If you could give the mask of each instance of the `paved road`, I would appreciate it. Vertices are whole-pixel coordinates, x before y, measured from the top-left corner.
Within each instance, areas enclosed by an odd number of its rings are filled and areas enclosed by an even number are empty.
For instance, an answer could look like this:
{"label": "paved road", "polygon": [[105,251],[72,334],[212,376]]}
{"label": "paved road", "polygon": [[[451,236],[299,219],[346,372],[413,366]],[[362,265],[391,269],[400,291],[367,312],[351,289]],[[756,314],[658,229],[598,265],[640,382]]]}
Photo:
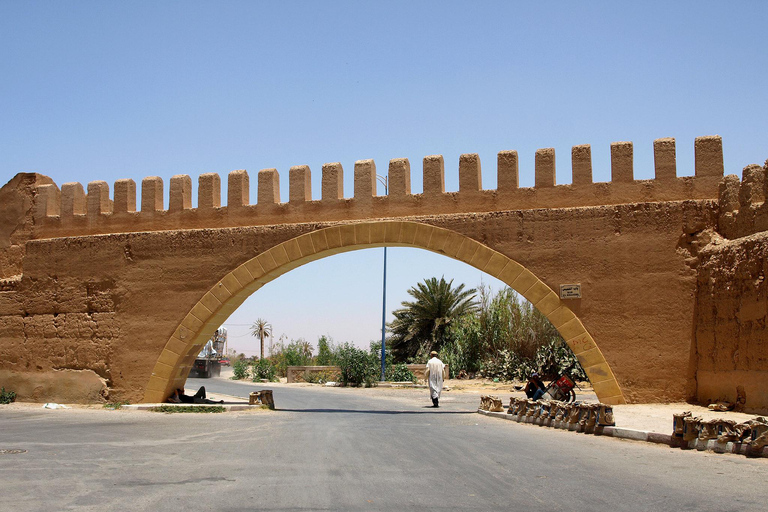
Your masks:
{"label": "paved road", "polygon": [[[174,510],[524,510],[529,511],[766,510],[768,460],[675,450],[660,446],[591,436],[507,422],[472,413],[477,404],[475,397],[447,399],[439,410],[424,407],[427,399],[415,395],[321,388],[274,387],[278,410],[206,415],[168,415],[137,411],[0,409],[0,449],[27,449],[27,454],[0,455],[0,510]],[[214,379],[205,381],[207,388],[245,397],[252,387]]]}

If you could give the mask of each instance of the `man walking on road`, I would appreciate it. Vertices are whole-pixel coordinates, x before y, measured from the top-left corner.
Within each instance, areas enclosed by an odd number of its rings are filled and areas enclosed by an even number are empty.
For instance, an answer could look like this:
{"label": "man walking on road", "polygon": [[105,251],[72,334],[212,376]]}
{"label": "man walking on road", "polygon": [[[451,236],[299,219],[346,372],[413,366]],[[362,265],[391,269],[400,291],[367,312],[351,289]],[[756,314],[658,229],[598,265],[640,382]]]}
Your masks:
{"label": "man walking on road", "polygon": [[443,376],[445,365],[438,357],[438,354],[435,350],[430,353],[431,358],[426,365],[426,376],[429,386],[433,407],[439,407],[439,400],[443,385]]}

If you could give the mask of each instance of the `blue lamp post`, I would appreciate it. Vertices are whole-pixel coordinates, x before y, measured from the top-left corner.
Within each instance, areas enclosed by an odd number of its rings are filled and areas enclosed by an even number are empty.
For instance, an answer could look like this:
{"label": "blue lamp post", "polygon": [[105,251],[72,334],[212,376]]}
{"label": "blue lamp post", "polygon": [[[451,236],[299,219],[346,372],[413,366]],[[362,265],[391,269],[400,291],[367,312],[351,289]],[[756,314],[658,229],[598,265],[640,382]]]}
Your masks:
{"label": "blue lamp post", "polygon": [[[383,289],[382,312],[381,343],[381,382],[385,381],[385,332],[386,304],[386,281],[387,259],[387,248],[385,245],[384,250],[383,277]],[[388,195],[388,177],[381,176],[377,174],[376,178],[384,187],[385,195]]]}

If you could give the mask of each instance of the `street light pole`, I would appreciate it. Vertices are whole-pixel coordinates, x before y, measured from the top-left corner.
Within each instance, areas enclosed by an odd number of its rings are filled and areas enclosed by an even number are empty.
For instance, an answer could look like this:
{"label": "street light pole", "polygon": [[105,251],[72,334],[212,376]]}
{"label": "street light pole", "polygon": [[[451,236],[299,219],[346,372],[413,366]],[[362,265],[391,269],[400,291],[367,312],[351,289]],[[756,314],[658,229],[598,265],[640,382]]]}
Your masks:
{"label": "street light pole", "polygon": [[[383,295],[382,304],[381,351],[381,376],[380,381],[385,381],[385,329],[386,307],[386,281],[387,259],[387,248],[385,245],[384,250],[383,273]],[[384,185],[385,195],[388,195],[388,177],[381,176],[377,174],[376,179]]]}

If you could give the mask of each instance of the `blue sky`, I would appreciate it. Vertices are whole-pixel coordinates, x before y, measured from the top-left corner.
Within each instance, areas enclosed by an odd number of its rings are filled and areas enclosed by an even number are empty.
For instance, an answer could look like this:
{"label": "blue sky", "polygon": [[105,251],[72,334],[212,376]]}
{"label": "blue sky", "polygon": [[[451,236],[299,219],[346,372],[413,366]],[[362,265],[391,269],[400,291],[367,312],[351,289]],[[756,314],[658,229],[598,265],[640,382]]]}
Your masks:
{"label": "blue sky", "polygon": [[[653,177],[652,140],[662,137],[676,137],[679,175],[693,175],[693,140],[697,135],[723,135],[726,173],[740,173],[743,166],[768,159],[768,52],[765,37],[768,3],[762,2],[282,2],[0,2],[0,181],[5,182],[19,172],[39,171],[59,183],[162,176],[167,182],[173,174],[198,174],[245,169],[251,174],[251,197],[256,198],[256,172],[274,166],[281,174],[281,193],[287,201],[289,166],[307,164],[312,168],[313,196],[319,198],[321,164],[340,160],[345,170],[345,196],[351,196],[354,160],[374,158],[379,173],[385,175],[389,159],[407,157],[411,163],[413,193],[421,192],[421,158],[433,154],[445,155],[447,191],[458,189],[457,161],[461,153],[478,153],[483,161],[483,188],[495,188],[495,153],[515,148],[520,154],[521,186],[532,186],[535,149],[554,146],[557,154],[557,183],[570,183],[570,146],[591,143],[595,181],[609,180],[609,143],[626,139],[635,142],[635,174],[638,179]],[[336,256],[293,271],[256,292],[229,320],[232,345],[250,354],[256,345],[242,326],[261,316],[273,322],[276,334],[315,342],[320,333],[364,345],[381,335],[381,248]],[[421,250],[390,249],[388,310],[407,298],[405,290],[423,278],[442,275],[475,286],[483,276],[476,270]]]}

